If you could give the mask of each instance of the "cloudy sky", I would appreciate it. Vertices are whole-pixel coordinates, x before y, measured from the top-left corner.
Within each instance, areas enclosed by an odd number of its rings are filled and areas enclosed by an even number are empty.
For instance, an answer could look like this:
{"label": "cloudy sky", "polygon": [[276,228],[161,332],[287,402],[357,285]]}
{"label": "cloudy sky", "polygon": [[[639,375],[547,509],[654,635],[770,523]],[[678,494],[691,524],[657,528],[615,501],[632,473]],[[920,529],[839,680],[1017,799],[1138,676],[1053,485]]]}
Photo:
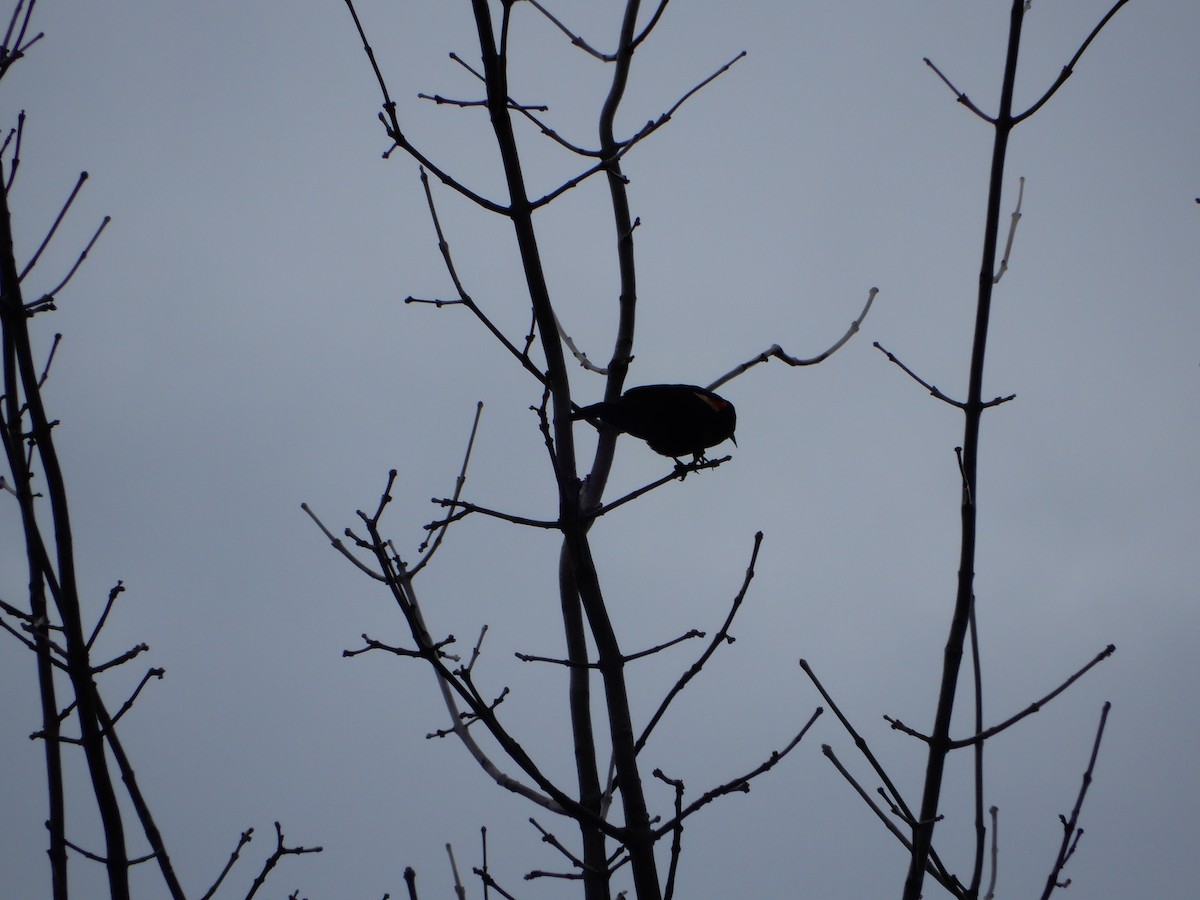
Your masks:
{"label": "cloudy sky", "polygon": [[[33,25],[46,33],[0,90],[3,127],[29,112],[13,204],[21,258],[29,257],[81,169],[92,176],[56,242],[30,278],[34,291],[54,285],[104,214],[114,221],[53,314],[36,320],[41,346],[65,334],[46,392],[70,487],[83,587],[96,611],[118,578],[128,586],[101,642],[101,658],[146,641],[153,651],[102,682],[115,707],[149,664],[168,669],[123,723],[124,736],[187,889],[202,894],[247,826],[258,836],[231,879],[244,894],[280,820],[290,842],[325,846],[324,854],[283,861],[268,895],[370,899],[402,892],[402,867],[416,865],[426,896],[449,893],[448,841],[465,871],[478,862],[479,826],[489,827],[492,872],[522,898],[570,896],[560,884],[523,883],[525,871],[560,866],[527,817],[570,839],[575,831],[491,784],[457,744],[424,738],[447,723],[430,674],[411,660],[340,654],[370,636],[400,642],[405,630],[387,595],[333,551],[299,506],[306,501],[338,532],[376,504],[390,467],[399,472],[386,530],[410,558],[456,476],[476,401],[486,404],[464,495],[484,505],[540,519],[554,516],[551,474],[532,414],[541,390],[462,309],[404,305],[404,296],[452,297],[411,159],[385,159],[377,88],[344,5],[336,0],[42,2]],[[641,313],[630,383],[708,382],[777,342],[796,355],[816,354],[841,335],[874,285],[881,293],[860,335],[818,368],[758,367],[722,389],[739,411],[732,463],[666,487],[600,522],[593,533],[601,576],[624,646],[631,651],[721,623],[761,529],[758,572],[727,646],[679,701],[642,760],[686,782],[690,797],[751,768],[786,742],[821,701],[796,663],[808,659],[911,800],[919,796],[923,746],[888,729],[883,714],[929,728],[957,568],[960,420],[870,346],[877,340],[947,394],[965,392],[991,135],[921,62],[926,55],[984,110],[998,98],[1008,3],[674,3],[637,58],[620,125],[628,135],[742,50],[749,54],[625,159],[637,229]],[[1018,395],[983,420],[977,589],[988,722],[998,722],[1048,691],[1111,642],[1118,653],[1047,708],[988,745],[988,801],[1000,807],[999,897],[1037,897],[1055,854],[1105,699],[1114,703],[1070,876],[1077,899],[1186,895],[1200,878],[1196,823],[1200,598],[1200,403],[1200,206],[1200,6],[1133,1],[1105,29],[1056,98],[1013,134],[1006,210],[1025,176],[1024,216],[994,306],[985,393]],[[825,742],[874,788],[845,733],[826,715],[801,746],[750,792],[717,802],[688,825],[679,897],[897,896],[905,857],[819,751]],[[476,677],[491,692],[512,687],[502,711],[549,773],[571,781],[561,672],[513,658],[513,652],[561,655],[553,534],[476,518],[457,525],[418,585],[432,629],[468,645],[490,625]],[[359,8],[412,140],[482,194],[505,199],[486,114],[422,102],[417,92],[469,99],[480,89],[449,52],[477,61],[468,3],[362,1]],[[12,640],[0,644],[0,869],[12,897],[45,896],[48,882],[33,659]],[[572,191],[537,217],[548,277],[563,325],[593,358],[607,358],[615,324],[616,273],[605,188],[599,180]],[[513,92],[572,140],[590,144],[608,72],[522,3],[513,33]],[[530,314],[505,223],[437,186],[439,211],[466,287],[508,335],[519,340]],[[1040,97],[1108,5],[1039,1],[1027,19],[1016,106]],[[955,872],[970,871],[967,759],[952,767],[938,845]],[[646,716],[699,650],[689,643],[633,667],[635,715]],[[581,167],[529,128],[521,134],[533,193],[547,192]],[[553,9],[597,47],[612,47],[621,4],[569,1]],[[0,597],[17,602],[25,583],[15,507],[0,502]],[[664,474],[669,463],[630,439],[618,445],[612,497]],[[72,838],[98,849],[96,826],[77,778]],[[577,369],[573,393],[598,398],[602,380]],[[138,897],[165,896],[150,868],[137,876]],[[669,791],[649,788],[656,811],[669,812]],[[81,887],[97,872],[76,862]]]}

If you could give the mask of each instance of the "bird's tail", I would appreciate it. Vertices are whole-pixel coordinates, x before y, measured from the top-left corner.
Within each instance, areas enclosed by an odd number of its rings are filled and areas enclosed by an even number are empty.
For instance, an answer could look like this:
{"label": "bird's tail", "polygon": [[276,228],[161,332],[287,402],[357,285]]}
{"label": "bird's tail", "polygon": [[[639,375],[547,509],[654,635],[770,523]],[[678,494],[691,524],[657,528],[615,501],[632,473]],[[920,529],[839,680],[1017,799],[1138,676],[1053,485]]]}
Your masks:
{"label": "bird's tail", "polygon": [[580,420],[596,418],[603,404],[594,404],[584,407],[578,408],[571,413],[571,420]]}

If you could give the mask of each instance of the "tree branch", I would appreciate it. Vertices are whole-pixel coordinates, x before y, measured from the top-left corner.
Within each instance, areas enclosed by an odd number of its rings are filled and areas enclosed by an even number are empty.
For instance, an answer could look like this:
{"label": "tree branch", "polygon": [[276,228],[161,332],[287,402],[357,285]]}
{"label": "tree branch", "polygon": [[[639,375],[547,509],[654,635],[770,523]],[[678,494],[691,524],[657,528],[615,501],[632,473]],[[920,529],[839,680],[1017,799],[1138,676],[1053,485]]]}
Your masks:
{"label": "tree branch", "polygon": [[878,292],[878,287],[869,290],[867,300],[859,315],[851,324],[847,331],[841,338],[820,354],[809,358],[794,357],[786,353],[779,344],[774,344],[762,353],[735,368],[707,386],[709,390],[713,390],[742,374],[754,366],[776,358],[790,366],[797,367],[819,364],[831,356],[846,343],[859,330],[869,311]]}

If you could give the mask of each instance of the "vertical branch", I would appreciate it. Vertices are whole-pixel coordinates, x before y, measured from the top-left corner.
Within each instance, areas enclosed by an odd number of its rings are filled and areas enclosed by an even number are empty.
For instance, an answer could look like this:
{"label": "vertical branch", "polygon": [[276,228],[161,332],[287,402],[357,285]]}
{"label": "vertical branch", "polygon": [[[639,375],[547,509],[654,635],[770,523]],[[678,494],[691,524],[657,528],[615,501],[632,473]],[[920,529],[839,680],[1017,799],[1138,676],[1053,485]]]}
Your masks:
{"label": "vertical branch", "polygon": [[[974,861],[969,890],[971,896],[978,896],[986,850],[986,826],[984,818],[984,740],[974,742],[973,750],[975,822],[976,844]],[[969,634],[971,653],[974,697],[974,734],[981,734],[984,729],[981,660],[973,597],[969,620]]]}
{"label": "vertical branch", "polygon": [[[601,788],[592,717],[591,688],[591,669],[588,663],[588,650],[582,606],[572,556],[564,541],[559,562],[560,595],[568,660],[571,664],[568,671],[568,697],[580,804],[600,818],[603,814],[603,792]],[[580,821],[582,847],[584,891],[585,900],[606,900],[610,895],[607,874],[607,855],[603,833],[589,822]]]}
{"label": "vertical branch", "polygon": [[[481,49],[489,115],[501,158],[510,200],[509,214],[514,230],[535,320],[547,367],[547,382],[553,402],[553,430],[556,449],[556,475],[560,491],[560,500],[574,500],[577,494],[569,383],[565,359],[541,260],[539,247],[532,219],[532,211],[509,111],[506,59],[497,49],[494,30],[486,0],[471,0]],[[505,3],[503,15],[506,27],[511,4]]]}
{"label": "vertical branch", "polygon": [[[604,683],[610,732],[625,817],[624,841],[630,860],[636,894],[642,900],[657,900],[661,895],[653,849],[654,841],[633,746],[634,736],[624,676],[624,659],[606,609],[587,538],[588,524],[581,515],[581,501],[573,439],[569,383],[563,350],[543,269],[510,115],[504,42],[499,51],[486,0],[471,0],[480,43],[489,114],[504,169],[510,200],[509,208],[547,368],[547,383],[553,402],[554,464],[559,493],[559,520],[574,587],[563,590],[563,604],[575,603],[572,594],[577,591],[597,648],[599,670]],[[638,0],[628,0],[620,42],[623,58],[607,105],[609,121],[622,94],[632,52],[633,28],[639,7]],[[576,733],[576,746],[582,751],[576,763],[586,762],[588,734]],[[503,4],[502,36],[507,34],[511,3]],[[578,651],[578,634],[567,638]],[[568,624],[573,614],[565,612]]]}
{"label": "vertical branch", "polygon": [[[584,525],[566,533],[568,547],[572,547],[580,594],[597,645],[599,669],[604,681],[613,758],[622,799],[627,834],[626,847],[630,855],[636,892],[640,900],[662,897],[654,855],[654,840],[637,761],[636,743],[624,675],[624,660],[605,608]],[[632,222],[624,176],[620,169],[613,123],[626,87],[635,48],[635,29],[640,6],[639,0],[627,0],[623,18],[610,90],[600,114],[599,135],[603,158],[609,161],[607,176],[613,210],[620,278],[619,321],[605,397],[610,400],[620,395],[632,352],[637,296]],[[615,439],[614,434],[601,436],[585,502],[598,502],[612,461]]]}
{"label": "vertical branch", "polygon": [[140,788],[132,765],[116,732],[115,723],[99,697],[96,697],[96,704],[100,722],[122,779],[158,865],[168,892],[173,900],[187,900],[176,874],[168,851],[150,809]]}
{"label": "vertical branch", "polygon": [[65,799],[60,735],[61,729],[53,672],[49,634],[49,614],[40,540],[34,507],[31,473],[24,453],[22,396],[17,361],[17,344],[13,332],[18,325],[10,325],[10,316],[25,316],[16,274],[17,270],[12,243],[12,229],[7,203],[7,188],[0,177],[0,320],[3,326],[3,357],[4,401],[1,438],[14,482],[13,488],[18,502],[25,537],[33,640],[35,645],[48,795],[48,820],[52,897],[56,900],[68,898],[68,873],[65,834]]}
{"label": "vertical branch", "polygon": [[[43,469],[54,534],[54,562],[45,544],[35,516],[27,462],[14,466],[15,489],[20,493],[23,523],[31,571],[31,597],[36,597],[48,583],[61,620],[67,651],[66,667],[75,697],[83,747],[106,839],[105,861],[113,900],[129,898],[128,860],[121,814],[106,758],[104,740],[98,717],[94,685],[76,585],[71,528],[64,481],[40,391],[40,379],[34,361],[14,248],[7,189],[0,185],[0,318],[3,328],[7,407],[5,443],[10,460],[19,455],[22,436],[20,407],[13,416],[14,402],[21,395],[29,420],[28,439],[35,448]],[[47,685],[42,682],[43,705],[47,700]],[[65,862],[62,888],[65,892]],[[51,781],[61,777],[51,773]]]}
{"label": "vertical branch", "polygon": [[[608,370],[605,398],[610,400],[620,396],[632,354],[637,296],[632,220],[626,184],[619,162],[620,148],[614,134],[614,121],[626,88],[636,42],[634,33],[639,7],[639,0],[628,0],[621,26],[611,86],[601,111],[598,127],[601,159],[607,162],[606,178],[610,191],[619,275],[619,311],[617,333]],[[610,652],[601,653],[606,692],[618,718],[610,721],[614,761],[621,757],[621,792],[626,805],[626,820],[644,822],[644,831],[648,832],[649,819],[636,766],[636,752],[623,675],[623,664],[614,637],[603,642]],[[591,721],[590,694],[591,668],[579,664],[587,659],[568,652],[573,663],[569,676],[573,725],[578,766],[589,790],[599,788]],[[581,598],[576,574],[579,563],[589,567],[587,580],[590,585],[596,577],[586,541],[587,523],[575,537],[583,552],[569,552],[570,540],[564,543],[564,556],[573,558],[571,595],[563,595],[565,623],[568,627],[568,648],[586,648],[579,609]],[[580,503],[585,511],[600,503],[614,456],[616,433],[602,430]],[[647,874],[640,877],[638,896],[656,896],[659,889],[651,841],[647,841],[640,853],[631,856],[645,859],[638,867]],[[597,585],[588,607],[594,634],[598,620],[605,635],[612,633],[602,608]],[[593,852],[603,861],[603,846],[591,849],[585,836],[584,863],[592,863]],[[628,723],[627,738],[625,728],[613,728],[618,720]],[[636,810],[634,820],[629,817],[630,802]],[[643,885],[655,893],[642,895]],[[568,612],[567,603],[576,607]]]}
{"label": "vertical branch", "polygon": [[565,545],[573,561],[577,587],[596,644],[598,656],[597,665],[604,683],[607,714],[614,762],[622,800],[625,823],[623,840],[630,858],[636,895],[641,900],[658,900],[662,897],[654,854],[655,835],[651,826],[635,752],[635,737],[624,676],[625,661],[607,612],[584,527],[565,530]]}
{"label": "vertical branch", "polygon": [[[487,0],[472,0],[481,52],[489,114],[504,169],[509,195],[509,215],[515,232],[535,320],[547,366],[546,384],[551,396],[555,452],[552,457],[559,494],[560,517],[564,530],[580,527],[578,483],[571,418],[570,388],[562,345],[540,257],[531,208],[509,112],[505,51],[498,51]],[[577,556],[564,544],[560,566],[560,591],[569,659],[575,663],[570,672],[570,706],[581,804],[593,813],[600,814],[601,797],[594,742],[591,726],[590,674],[586,664],[587,648],[575,579]],[[584,850],[586,900],[605,900],[609,896],[604,836],[594,824],[581,817],[579,822]],[[504,4],[502,31],[506,36],[511,4]]]}
{"label": "vertical branch", "polygon": [[1075,803],[1069,817],[1060,816],[1063,832],[1060,848],[1051,872],[1047,879],[1041,900],[1047,900],[1056,888],[1069,886],[1070,879],[1061,883],[1058,879],[1062,870],[1073,854],[1083,831],[1078,828],[1078,822],[1084,800],[1092,782],[1099,749],[1112,703],[1106,701],[1103,706],[1093,746]]}
{"label": "vertical branch", "polygon": [[963,406],[964,420],[960,559],[954,612],[944,654],[942,679],[931,737],[919,818],[913,825],[912,851],[903,896],[904,900],[919,900],[931,848],[950,740],[949,733],[963,651],[972,606],[977,526],[977,467],[981,416],[985,407],[982,398],[982,385],[998,238],[1005,159],[1009,136],[1013,127],[1012,102],[1025,0],[1013,0],[1007,52],[998,113],[993,123],[995,129],[967,400]]}
{"label": "vertical branch", "polygon": [[[620,165],[620,146],[615,138],[614,123],[627,83],[637,39],[634,34],[639,6],[638,0],[631,0],[627,4],[620,34],[612,82],[600,115],[599,134],[601,157],[606,163],[606,178],[609,188],[613,214],[619,277],[619,312],[617,333],[608,369],[605,400],[614,400],[621,395],[632,354],[636,319],[637,289],[633,234],[634,224],[629,205],[627,184]],[[596,454],[586,486],[585,509],[599,504],[614,457],[616,434],[607,430],[600,433]]]}

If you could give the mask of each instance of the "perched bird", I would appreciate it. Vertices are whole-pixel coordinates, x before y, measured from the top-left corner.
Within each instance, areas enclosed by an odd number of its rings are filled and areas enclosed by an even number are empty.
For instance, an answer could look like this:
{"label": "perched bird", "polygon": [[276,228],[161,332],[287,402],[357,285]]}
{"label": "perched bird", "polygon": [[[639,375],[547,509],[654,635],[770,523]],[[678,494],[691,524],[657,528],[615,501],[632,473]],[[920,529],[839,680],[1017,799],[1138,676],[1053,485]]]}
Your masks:
{"label": "perched bird", "polygon": [[736,413],[732,404],[715,393],[699,386],[680,384],[657,384],[631,388],[616,400],[598,403],[579,409],[571,418],[600,422],[645,441],[656,453],[677,459],[690,453],[695,460],[702,460],[706,449],[728,440],[734,440]]}

